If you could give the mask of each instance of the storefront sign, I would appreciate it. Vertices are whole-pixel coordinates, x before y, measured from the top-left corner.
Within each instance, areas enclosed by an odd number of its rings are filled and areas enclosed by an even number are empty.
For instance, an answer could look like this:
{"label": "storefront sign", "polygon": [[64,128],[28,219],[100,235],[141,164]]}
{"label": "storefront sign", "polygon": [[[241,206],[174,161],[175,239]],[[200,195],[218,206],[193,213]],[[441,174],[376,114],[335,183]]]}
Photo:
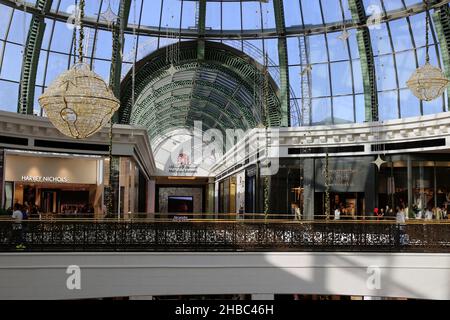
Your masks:
{"label": "storefront sign", "polygon": [[[368,181],[368,176],[370,165],[370,161],[365,158],[348,157],[350,158],[330,159],[329,160],[329,169],[328,171],[330,191],[335,192],[364,192],[366,188],[366,184]],[[316,159],[315,186],[316,191],[321,192],[325,190],[326,181],[325,180],[325,166],[324,159]]]}
{"label": "storefront sign", "polygon": [[99,174],[100,167],[97,159],[77,158],[72,158],[68,157],[62,158],[55,157],[25,156],[10,154],[6,154],[5,159],[5,181],[28,183],[65,184],[97,184],[97,178]]}
{"label": "storefront sign", "polygon": [[173,174],[174,175],[188,175],[193,176],[197,173],[198,169],[198,165],[192,165],[190,159],[189,155],[185,153],[179,153],[176,164],[173,164],[169,166],[169,173]]}
{"label": "storefront sign", "polygon": [[168,172],[171,174],[175,175],[184,176],[188,175],[190,176],[194,176],[196,175],[198,170],[198,166],[180,166],[171,165],[169,168]]}
{"label": "storefront sign", "polygon": [[351,186],[352,184],[352,180],[353,176],[356,172],[356,170],[348,169],[342,169],[340,170],[329,170],[330,184],[330,186]]}
{"label": "storefront sign", "polygon": [[57,177],[47,176],[49,177],[43,176],[22,176],[22,181],[26,182],[41,183],[69,183],[69,181],[68,177]]}

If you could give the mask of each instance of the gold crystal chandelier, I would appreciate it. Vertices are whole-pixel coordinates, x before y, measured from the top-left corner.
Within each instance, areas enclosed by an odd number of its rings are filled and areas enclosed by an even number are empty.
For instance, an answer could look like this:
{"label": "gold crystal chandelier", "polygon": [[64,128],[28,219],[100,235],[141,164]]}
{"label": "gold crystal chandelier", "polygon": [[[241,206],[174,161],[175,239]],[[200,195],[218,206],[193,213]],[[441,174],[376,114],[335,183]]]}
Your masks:
{"label": "gold crystal chandelier", "polygon": [[415,71],[407,82],[407,86],[418,99],[425,101],[431,101],[442,95],[450,81],[446,78],[441,69],[435,67],[430,64],[429,49],[429,30],[430,20],[428,8],[428,1],[426,1],[427,6],[426,15],[426,64]]}
{"label": "gold crystal chandelier", "polygon": [[63,134],[76,139],[84,139],[98,132],[104,125],[108,123],[115,112],[119,109],[120,103],[112,91],[101,77],[93,72],[87,64],[83,62],[83,48],[84,32],[82,22],[84,15],[85,0],[80,0],[80,9],[79,62],[69,70],[63,73],[52,83],[38,100],[53,125]]}
{"label": "gold crystal chandelier", "polygon": [[409,88],[418,99],[425,101],[431,101],[437,98],[443,94],[449,82],[443,73],[439,68],[433,66],[427,61],[425,65],[416,70],[411,77],[407,82]]}

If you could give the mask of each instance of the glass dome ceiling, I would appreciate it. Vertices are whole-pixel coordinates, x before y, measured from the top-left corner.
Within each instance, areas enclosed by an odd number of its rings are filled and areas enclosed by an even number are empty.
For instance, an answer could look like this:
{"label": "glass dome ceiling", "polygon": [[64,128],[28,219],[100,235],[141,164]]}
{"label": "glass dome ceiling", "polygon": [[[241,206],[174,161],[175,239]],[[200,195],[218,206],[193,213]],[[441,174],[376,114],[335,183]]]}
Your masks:
{"label": "glass dome ceiling", "polygon": [[[448,105],[446,94],[441,98],[427,103],[419,101],[406,87],[406,82],[413,71],[425,62],[425,3],[420,0],[282,0],[284,15],[277,15],[273,0],[258,1],[206,0],[206,9],[203,20],[199,8],[202,1],[184,0],[131,0],[124,39],[122,78],[130,71],[134,59],[138,60],[178,39],[182,41],[196,39],[200,35],[209,41],[219,41],[243,51],[262,64],[265,51],[268,55],[270,73],[279,86],[286,70],[290,87],[291,125],[299,125],[301,109],[307,98],[310,109],[309,120],[304,124],[344,123],[367,121],[367,85],[364,70],[368,57],[373,63],[379,120],[385,120],[447,111]],[[0,0],[0,109],[16,112],[23,66],[22,58],[33,14],[39,15],[38,1],[26,1],[25,11],[22,0]],[[72,65],[74,60],[74,32],[70,21],[73,16],[75,0],[53,0],[44,20],[46,25],[41,44],[34,85],[34,113],[42,114],[36,99],[58,75]],[[119,14],[120,0],[87,0],[86,5],[87,50],[86,55],[93,69],[107,80],[110,75],[112,48],[112,36],[109,21]],[[449,72],[447,45],[440,47],[439,42],[450,42],[437,21],[436,8],[448,7],[449,1],[430,1],[432,20],[430,34],[431,63]],[[372,17],[379,25],[369,29],[370,41],[362,46],[357,34],[363,26],[352,8],[356,4],[361,5],[366,16]],[[308,90],[304,89],[305,71],[309,69]],[[286,42],[286,54],[284,58],[283,50],[280,39]],[[307,46],[307,57],[301,54]],[[368,56],[364,47],[370,48]]]}

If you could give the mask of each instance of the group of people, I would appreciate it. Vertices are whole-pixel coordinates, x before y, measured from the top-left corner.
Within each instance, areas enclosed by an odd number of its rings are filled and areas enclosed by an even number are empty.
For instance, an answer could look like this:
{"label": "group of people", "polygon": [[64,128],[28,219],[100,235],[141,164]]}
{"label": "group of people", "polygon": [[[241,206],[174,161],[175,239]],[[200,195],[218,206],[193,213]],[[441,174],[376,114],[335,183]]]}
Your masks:
{"label": "group of people", "polygon": [[425,209],[419,209],[414,206],[411,210],[405,205],[401,204],[395,208],[395,210],[387,206],[384,208],[374,208],[374,216],[379,219],[383,219],[386,217],[396,218],[397,222],[403,222],[408,219],[440,220],[448,219],[448,211],[446,206],[439,207],[428,207]]}
{"label": "group of people", "polygon": [[434,207],[433,208],[429,207],[424,210],[417,210],[415,214],[415,218],[417,219],[434,220],[439,220],[448,219],[448,214],[447,209],[445,206],[439,207]]}
{"label": "group of people", "polygon": [[[22,220],[27,218],[30,217],[37,217],[39,216],[39,212],[38,207],[34,204],[29,204],[26,202],[23,204],[19,204],[21,203],[17,202],[15,203],[14,203],[13,207],[8,209],[8,211],[11,215],[15,212],[16,212],[20,211],[22,215]],[[18,215],[17,213],[16,216]]]}

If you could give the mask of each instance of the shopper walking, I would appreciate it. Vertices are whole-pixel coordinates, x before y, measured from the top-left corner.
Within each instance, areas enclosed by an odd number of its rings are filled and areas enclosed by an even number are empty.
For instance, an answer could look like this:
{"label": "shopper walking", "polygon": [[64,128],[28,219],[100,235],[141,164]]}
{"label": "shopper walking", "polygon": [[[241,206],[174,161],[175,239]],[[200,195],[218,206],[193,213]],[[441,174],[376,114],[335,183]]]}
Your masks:
{"label": "shopper walking", "polygon": [[12,217],[13,221],[12,228],[13,240],[16,245],[16,249],[25,249],[25,247],[23,239],[23,228],[22,223],[24,215],[23,215],[22,209],[20,204],[16,203],[15,205],[14,203],[14,210],[11,217]]}
{"label": "shopper walking", "polygon": [[401,245],[405,244],[405,236],[406,220],[404,208],[402,206],[398,206],[399,207],[396,207],[397,214],[396,212],[397,232],[397,242],[400,246]]}

